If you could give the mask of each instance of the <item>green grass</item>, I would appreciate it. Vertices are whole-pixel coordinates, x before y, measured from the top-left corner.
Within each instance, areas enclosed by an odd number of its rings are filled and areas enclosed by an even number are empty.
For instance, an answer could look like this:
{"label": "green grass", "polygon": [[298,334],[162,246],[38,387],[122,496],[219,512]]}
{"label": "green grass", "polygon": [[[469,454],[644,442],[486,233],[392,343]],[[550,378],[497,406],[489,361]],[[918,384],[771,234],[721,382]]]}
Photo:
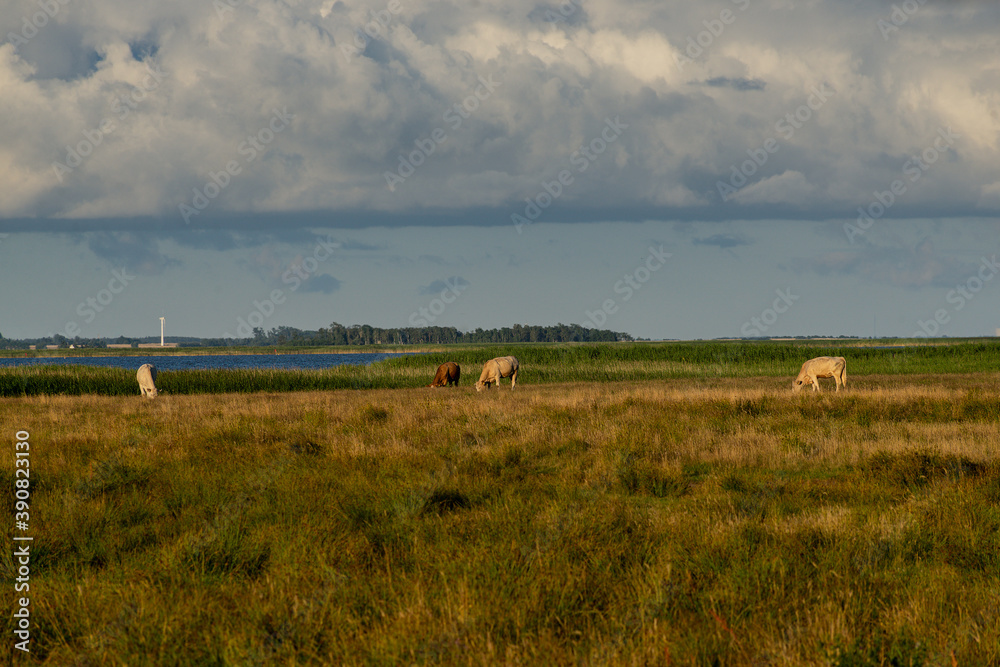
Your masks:
{"label": "green grass", "polygon": [[[374,371],[365,366],[340,366],[321,371],[265,369],[219,369],[159,371],[156,384],[159,390],[168,394],[240,393],[272,391],[304,391],[385,388],[412,385],[412,374],[398,368],[380,368]],[[139,391],[134,369],[68,365],[39,365],[0,369],[0,396],[32,396],[49,394],[127,396],[136,395]]]}
{"label": "green grass", "polygon": [[[795,342],[733,342],[485,345],[479,346],[429,347],[426,354],[412,354],[365,366],[338,366],[319,371],[261,370],[160,371],[157,386],[167,393],[185,394],[397,388],[417,387],[429,384],[439,363],[452,360],[463,366],[462,384],[474,384],[484,363],[493,357],[513,354],[519,358],[521,383],[539,384],[567,382],[610,382],[700,378],[705,380],[758,377],[787,377],[790,383],[804,360],[816,356],[843,356],[848,359],[848,382],[860,375],[904,375],[976,373],[1000,369],[1000,341],[978,340],[938,345],[912,345],[902,348],[880,348]],[[56,365],[0,369],[0,396],[27,396],[49,394],[135,395],[138,391],[134,370]]]}

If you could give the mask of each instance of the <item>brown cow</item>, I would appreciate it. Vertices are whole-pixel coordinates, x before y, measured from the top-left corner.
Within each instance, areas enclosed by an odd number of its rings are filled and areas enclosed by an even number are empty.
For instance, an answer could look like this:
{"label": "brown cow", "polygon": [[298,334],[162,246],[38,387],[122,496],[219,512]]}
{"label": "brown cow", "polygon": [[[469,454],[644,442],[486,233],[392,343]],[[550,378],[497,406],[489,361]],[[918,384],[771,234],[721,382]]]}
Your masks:
{"label": "brown cow", "polygon": [[441,387],[453,384],[458,387],[461,371],[460,366],[453,362],[445,362],[438,367],[435,377],[429,387]]}

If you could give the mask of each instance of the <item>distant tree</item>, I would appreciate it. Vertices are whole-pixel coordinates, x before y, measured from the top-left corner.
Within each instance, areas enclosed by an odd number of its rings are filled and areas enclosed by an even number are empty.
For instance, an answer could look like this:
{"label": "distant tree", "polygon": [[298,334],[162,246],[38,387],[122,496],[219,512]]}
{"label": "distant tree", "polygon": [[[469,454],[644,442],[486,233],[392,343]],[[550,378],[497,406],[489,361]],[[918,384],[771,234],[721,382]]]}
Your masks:
{"label": "distant tree", "polygon": [[[382,328],[364,324],[343,325],[332,321],[328,327],[322,327],[315,331],[304,331],[293,327],[281,326],[266,332],[260,326],[252,330],[253,337],[244,339],[202,339],[201,345],[251,345],[341,346],[385,344],[511,343],[534,342],[609,342],[634,340],[630,334],[608,330],[589,329],[577,324],[548,326],[517,324],[512,326],[485,330],[480,327],[465,333],[456,328],[436,326],[397,328]],[[131,342],[121,336],[121,342]]]}

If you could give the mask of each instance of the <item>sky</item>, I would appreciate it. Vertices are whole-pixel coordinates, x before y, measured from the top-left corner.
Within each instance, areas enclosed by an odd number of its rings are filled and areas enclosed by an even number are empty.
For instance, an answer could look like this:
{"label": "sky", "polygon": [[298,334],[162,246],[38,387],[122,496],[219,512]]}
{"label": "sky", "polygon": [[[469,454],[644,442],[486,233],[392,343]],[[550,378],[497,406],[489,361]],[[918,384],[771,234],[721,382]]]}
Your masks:
{"label": "sky", "polygon": [[102,0],[0,0],[0,331],[5,337],[159,335],[199,336],[246,336],[252,327],[316,329],[330,325],[494,327],[575,323],[657,340],[762,336],[993,336],[1000,326],[1000,126],[1000,3],[976,1],[712,0],[708,2],[567,0],[492,3],[415,0],[182,0],[161,4]]}

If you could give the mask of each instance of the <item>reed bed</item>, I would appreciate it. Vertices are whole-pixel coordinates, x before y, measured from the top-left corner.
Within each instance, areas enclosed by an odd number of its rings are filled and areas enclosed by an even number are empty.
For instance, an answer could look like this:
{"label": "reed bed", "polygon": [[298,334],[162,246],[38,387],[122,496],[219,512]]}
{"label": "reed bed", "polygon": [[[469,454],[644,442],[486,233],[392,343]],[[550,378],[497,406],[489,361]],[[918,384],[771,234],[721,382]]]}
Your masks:
{"label": "reed bed", "polygon": [[[806,345],[802,343],[744,342],[572,344],[456,346],[450,350],[411,354],[364,366],[336,366],[317,371],[224,369],[161,372],[157,383],[165,392],[174,394],[245,393],[273,391],[326,391],[342,389],[391,389],[419,387],[430,382],[439,363],[453,360],[462,366],[464,384],[474,384],[484,363],[493,357],[513,354],[520,360],[522,382],[540,384],[575,382],[619,382],[698,378],[719,382],[731,378],[793,378],[804,360],[814,356],[846,356],[849,381],[856,375],[926,375],[976,373],[1000,369],[1000,342],[976,341],[944,345],[877,347]],[[0,368],[0,396],[29,396],[51,394],[123,396],[138,393],[134,370],[65,365]]]}

